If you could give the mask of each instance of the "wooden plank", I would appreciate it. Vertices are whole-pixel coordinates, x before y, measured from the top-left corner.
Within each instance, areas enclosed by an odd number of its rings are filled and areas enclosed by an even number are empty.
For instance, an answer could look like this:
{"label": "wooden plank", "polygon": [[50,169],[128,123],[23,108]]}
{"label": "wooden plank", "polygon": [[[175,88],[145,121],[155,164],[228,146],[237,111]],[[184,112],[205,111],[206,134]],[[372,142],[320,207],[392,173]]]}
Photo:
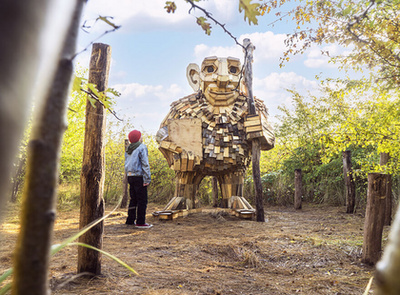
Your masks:
{"label": "wooden plank", "polygon": [[260,125],[255,125],[257,126],[246,127],[246,132],[251,133],[249,132],[254,132],[263,131],[262,126]]}
{"label": "wooden plank", "polygon": [[194,153],[190,151],[188,153],[188,157],[187,170],[189,171],[193,171],[194,163]]}
{"label": "wooden plank", "polygon": [[261,121],[259,120],[252,120],[250,121],[245,121],[244,123],[244,127],[259,126],[257,125],[261,126]]}
{"label": "wooden plank", "polygon": [[176,145],[184,150],[188,151],[192,151],[196,156],[202,157],[202,123],[200,118],[188,118],[186,119],[168,120],[168,128],[169,140]]}

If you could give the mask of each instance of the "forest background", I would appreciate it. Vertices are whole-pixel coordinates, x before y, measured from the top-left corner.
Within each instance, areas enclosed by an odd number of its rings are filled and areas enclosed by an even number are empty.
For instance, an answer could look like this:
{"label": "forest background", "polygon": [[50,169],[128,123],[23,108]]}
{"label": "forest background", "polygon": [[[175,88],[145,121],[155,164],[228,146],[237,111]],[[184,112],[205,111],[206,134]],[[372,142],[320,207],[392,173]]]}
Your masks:
{"label": "forest background", "polygon": [[[350,78],[318,80],[320,92],[304,95],[293,89],[286,90],[291,94],[293,106],[289,108],[281,106],[278,121],[274,126],[277,144],[273,150],[261,154],[261,173],[265,200],[267,204],[288,205],[293,203],[294,187],[294,169],[303,169],[303,201],[344,206],[345,197],[342,162],[342,151],[351,150],[356,187],[357,203],[358,207],[365,205],[367,185],[367,173],[372,172],[386,172],[392,174],[394,198],[398,199],[399,191],[399,115],[398,65],[399,18],[396,1],[355,3],[348,1],[331,4],[321,2],[317,5],[308,4],[296,7],[291,11],[290,16],[297,24],[296,32],[287,38],[287,52],[282,52],[282,63],[290,61],[292,54],[300,53],[313,43],[321,44],[325,42],[336,43],[349,49],[350,55],[330,57],[331,61],[344,70],[349,69],[360,71],[360,78],[356,80]],[[85,106],[88,94],[76,86],[70,96],[67,116],[68,128],[64,135],[60,165],[58,206],[79,206],[79,182],[82,163],[85,120]],[[115,203],[123,193],[124,161],[124,142],[129,131],[136,127],[126,118],[123,123],[110,113],[107,123],[105,200],[109,204]],[[149,201],[159,203],[166,203],[174,194],[174,172],[167,165],[152,134],[144,134],[144,141],[148,148],[153,181],[149,189]],[[15,162],[15,172],[12,178],[12,202],[18,201],[23,185],[26,160],[26,148],[30,131],[27,127],[18,158]],[[198,197],[203,205],[211,204],[211,180],[207,177],[201,184]],[[244,195],[251,203],[254,199],[251,169],[248,169]],[[276,2],[265,2],[261,7],[261,14],[279,10],[286,1]],[[388,165],[379,166],[379,159],[382,152],[391,155]],[[76,77],[86,77],[87,70],[81,68],[76,71]],[[308,28],[313,21],[313,29]],[[203,22],[203,29],[208,27]]]}

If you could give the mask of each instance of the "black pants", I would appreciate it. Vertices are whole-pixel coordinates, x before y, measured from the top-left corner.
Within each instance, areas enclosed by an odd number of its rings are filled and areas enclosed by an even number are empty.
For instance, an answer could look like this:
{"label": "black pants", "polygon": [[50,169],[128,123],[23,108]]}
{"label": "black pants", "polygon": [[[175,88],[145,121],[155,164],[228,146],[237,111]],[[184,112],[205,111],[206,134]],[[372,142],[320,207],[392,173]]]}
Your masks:
{"label": "black pants", "polygon": [[143,176],[128,176],[129,189],[130,195],[130,201],[128,211],[128,216],[125,224],[134,224],[136,219],[136,224],[145,224],[145,219],[148,199],[147,190],[147,186],[143,186]]}

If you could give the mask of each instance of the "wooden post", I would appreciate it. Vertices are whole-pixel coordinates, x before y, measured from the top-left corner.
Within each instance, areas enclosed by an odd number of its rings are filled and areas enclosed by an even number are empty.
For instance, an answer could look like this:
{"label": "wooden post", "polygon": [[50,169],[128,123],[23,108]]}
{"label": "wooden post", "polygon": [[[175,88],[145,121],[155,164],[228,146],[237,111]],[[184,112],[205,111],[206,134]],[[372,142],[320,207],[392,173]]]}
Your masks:
{"label": "wooden post", "polygon": [[381,253],[382,236],[386,198],[386,194],[388,179],[388,175],[377,173],[368,173],[368,182],[367,203],[364,227],[364,234],[362,258],[362,262],[373,265],[379,260]]}
{"label": "wooden post", "polygon": [[[126,207],[128,203],[128,183],[127,176],[124,169],[123,186],[123,194],[121,202],[120,208],[126,208]],[[127,139],[125,139],[125,151],[129,145],[129,140]]]}
{"label": "wooden post", "polygon": [[385,205],[384,224],[385,225],[391,225],[392,219],[392,208],[393,204],[392,197],[392,177],[388,173],[387,178],[386,194]]}
{"label": "wooden post", "polygon": [[294,208],[297,210],[302,208],[302,197],[303,193],[302,184],[302,170],[300,169],[295,169],[295,189]]}
{"label": "wooden post", "polygon": [[351,160],[351,150],[347,150],[342,153],[343,163],[343,172],[345,183],[346,207],[347,205],[346,213],[354,213],[355,205],[355,183],[353,177],[352,165]]}
{"label": "wooden post", "polygon": [[[265,222],[265,218],[263,202],[262,185],[260,171],[260,158],[261,152],[260,141],[257,137],[252,140],[252,169],[255,192],[256,214],[256,220],[259,222]],[[253,53],[255,46],[251,43],[250,39],[245,38],[243,42],[244,48],[246,48],[245,65],[244,63],[245,73],[245,84],[248,92],[249,98],[248,97],[249,113],[251,115],[255,115],[256,113],[252,89],[252,71]]]}
{"label": "wooden post", "polygon": [[[391,225],[392,217],[392,209],[393,205],[392,192],[392,179],[390,175],[389,175],[386,195],[386,199],[385,214],[384,225]],[[389,154],[387,153],[381,153],[380,156],[380,165],[383,166],[387,165],[387,164],[389,160]]]}
{"label": "wooden post", "polygon": [[217,177],[213,176],[212,177],[212,195],[213,203],[213,207],[218,207],[218,184]]}
{"label": "wooden post", "polygon": [[[88,100],[86,106],[86,116],[84,150],[81,176],[80,215],[80,229],[94,221],[104,216],[104,201],[103,196],[105,172],[104,171],[104,139],[106,119],[106,113],[104,108],[98,101],[94,108]],[[89,71],[89,83],[96,84],[99,91],[105,91],[108,86],[108,79],[111,57],[111,47],[105,44],[95,43],[93,45]],[[78,273],[87,272],[94,275],[101,274],[101,253],[84,247],[78,247]],[[102,248],[103,234],[104,227],[103,222],[101,222],[79,238],[80,242],[85,243],[100,249]]]}

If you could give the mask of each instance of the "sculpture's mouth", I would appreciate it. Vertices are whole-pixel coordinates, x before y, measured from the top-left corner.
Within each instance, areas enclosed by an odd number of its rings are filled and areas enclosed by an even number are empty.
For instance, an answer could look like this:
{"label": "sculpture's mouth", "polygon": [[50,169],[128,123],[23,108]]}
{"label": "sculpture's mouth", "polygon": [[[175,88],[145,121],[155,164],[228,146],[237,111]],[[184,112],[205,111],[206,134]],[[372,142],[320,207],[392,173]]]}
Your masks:
{"label": "sculpture's mouth", "polygon": [[214,91],[210,90],[209,93],[219,96],[217,95],[229,95],[234,93],[234,91]]}

